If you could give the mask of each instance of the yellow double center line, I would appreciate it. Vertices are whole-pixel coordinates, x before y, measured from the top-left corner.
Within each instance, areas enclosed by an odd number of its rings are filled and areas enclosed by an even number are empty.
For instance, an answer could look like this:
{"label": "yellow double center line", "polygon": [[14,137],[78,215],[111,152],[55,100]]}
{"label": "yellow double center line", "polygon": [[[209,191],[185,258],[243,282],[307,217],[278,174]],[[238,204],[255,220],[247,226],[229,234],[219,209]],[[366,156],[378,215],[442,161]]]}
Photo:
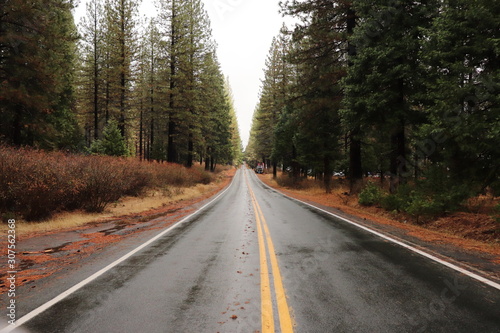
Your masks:
{"label": "yellow double center line", "polygon": [[293,326],[289,308],[287,302],[280,271],[274,247],[266,220],[258,203],[255,195],[249,183],[245,171],[245,177],[246,181],[252,201],[253,208],[256,216],[260,257],[261,273],[261,305],[262,327],[262,333],[275,333],[274,323],[272,291],[269,274],[269,268],[268,257],[266,251],[266,243],[269,256],[274,284],[274,288],[278,311],[281,333],[293,333]]}

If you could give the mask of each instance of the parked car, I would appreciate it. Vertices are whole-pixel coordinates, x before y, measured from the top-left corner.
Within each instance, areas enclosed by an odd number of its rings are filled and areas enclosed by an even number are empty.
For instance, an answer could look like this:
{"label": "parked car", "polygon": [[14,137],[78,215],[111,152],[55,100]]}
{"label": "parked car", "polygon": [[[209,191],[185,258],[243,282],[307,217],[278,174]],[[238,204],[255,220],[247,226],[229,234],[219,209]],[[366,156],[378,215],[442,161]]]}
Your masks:
{"label": "parked car", "polygon": [[257,167],[255,168],[255,172],[258,174],[262,174],[264,173],[265,165],[264,163],[258,163]]}

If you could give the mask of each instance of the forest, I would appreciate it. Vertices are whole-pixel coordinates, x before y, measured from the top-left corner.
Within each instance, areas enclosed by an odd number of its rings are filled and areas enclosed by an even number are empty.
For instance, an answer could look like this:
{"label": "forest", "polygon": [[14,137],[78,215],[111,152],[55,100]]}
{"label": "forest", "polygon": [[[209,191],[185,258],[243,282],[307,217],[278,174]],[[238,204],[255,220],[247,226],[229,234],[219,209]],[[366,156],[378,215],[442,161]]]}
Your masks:
{"label": "forest", "polygon": [[86,14],[77,27],[73,14],[77,2],[72,0],[1,0],[0,8],[0,216],[31,221],[45,221],[59,212],[102,212],[110,205],[125,197],[143,197],[163,192],[166,196],[195,185],[216,182],[222,166],[238,163],[242,157],[242,146],[229,82],[223,75],[218,61],[216,44],[211,33],[209,18],[201,0],[161,0],[157,2],[158,16],[148,19],[139,17],[139,0],[91,0],[86,3]]}
{"label": "forest", "polygon": [[[500,196],[500,2],[483,0],[368,1],[364,0],[287,0],[280,3],[282,14],[298,22],[277,32],[270,49],[245,157],[250,165],[263,161],[276,174],[280,168],[294,183],[311,176],[321,180],[326,192],[331,192],[333,175],[346,175],[352,193],[359,194],[364,203],[381,205],[390,210],[432,214],[455,209],[463,200],[481,194]],[[139,18],[137,0],[89,0],[85,18],[76,27],[72,12],[76,5],[74,0],[4,0],[0,4],[0,143],[4,146],[89,155],[129,156],[140,160],[175,163],[189,167],[202,162],[206,170],[214,170],[217,164],[240,163],[242,149],[230,86],[221,71],[207,13],[201,0],[157,0],[158,16],[150,19]],[[379,180],[381,187],[365,181],[368,177]]]}
{"label": "forest", "polygon": [[206,168],[213,170],[216,164],[234,163],[240,158],[242,148],[229,84],[223,75],[218,61],[216,45],[211,34],[209,18],[201,0],[176,1],[172,0],[158,0],[158,17],[151,19],[140,18],[138,10],[139,2],[135,0],[92,0],[87,3],[86,15],[77,28],[72,12],[76,5],[74,0],[5,0],[0,3],[0,142],[10,146],[77,153],[138,157],[142,160],[178,163],[190,167],[196,162],[205,162]]}
{"label": "forest", "polygon": [[[281,12],[298,20],[293,27],[284,26],[274,40],[268,56],[258,104],[254,114],[250,142],[246,150],[246,158],[250,163],[265,162],[277,177],[277,169],[282,169],[294,183],[307,176],[322,180],[326,192],[331,192],[333,175],[346,175],[351,193],[360,194],[360,203],[381,205],[391,211],[402,211],[414,214],[436,214],[455,209],[466,199],[479,194],[500,195],[500,27],[500,2],[481,0],[369,1],[290,0],[281,2]],[[374,180],[366,185],[366,176]]]}

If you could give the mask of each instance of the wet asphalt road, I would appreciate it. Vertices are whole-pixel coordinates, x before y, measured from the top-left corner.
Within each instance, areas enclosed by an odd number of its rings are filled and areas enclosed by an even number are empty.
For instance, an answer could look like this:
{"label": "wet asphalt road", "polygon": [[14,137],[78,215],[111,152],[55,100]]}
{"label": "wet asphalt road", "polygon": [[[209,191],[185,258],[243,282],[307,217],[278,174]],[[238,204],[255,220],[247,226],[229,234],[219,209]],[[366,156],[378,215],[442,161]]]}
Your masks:
{"label": "wet asphalt road", "polygon": [[[241,170],[237,174],[230,188],[210,206],[152,244],[23,325],[30,332],[107,332],[292,332],[286,325],[286,317],[290,318],[295,332],[500,332],[500,291],[342,221],[284,197],[261,184],[251,170]],[[281,283],[284,295],[279,293]]]}

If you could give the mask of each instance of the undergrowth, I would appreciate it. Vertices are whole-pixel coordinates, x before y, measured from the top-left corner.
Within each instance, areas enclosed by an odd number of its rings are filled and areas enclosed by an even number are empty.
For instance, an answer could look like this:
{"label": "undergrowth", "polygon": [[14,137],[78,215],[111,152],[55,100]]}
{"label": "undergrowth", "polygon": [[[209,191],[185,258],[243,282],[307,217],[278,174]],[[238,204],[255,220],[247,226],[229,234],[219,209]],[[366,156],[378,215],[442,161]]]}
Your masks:
{"label": "undergrowth", "polygon": [[91,156],[71,155],[58,152],[49,153],[26,148],[18,149],[0,146],[0,213],[4,216],[18,215],[29,221],[36,221],[48,218],[55,212],[83,209],[89,212],[101,212],[110,204],[125,196],[139,196],[149,189],[155,189],[164,190],[171,187],[186,187],[193,186],[199,183],[208,184],[216,178],[213,173],[207,172],[200,167],[195,167],[188,169],[180,165],[174,164],[141,162],[132,158],[121,158],[105,156]]}
{"label": "undergrowth", "polygon": [[467,199],[468,199],[478,194],[466,184],[457,183],[452,181],[438,170],[431,170],[425,177],[415,182],[400,185],[394,193],[388,193],[372,182],[368,182],[360,194],[358,202],[362,205],[367,206],[372,206],[376,205],[381,207],[388,211],[400,213],[405,213],[420,221],[439,216],[449,212],[457,211]]}

